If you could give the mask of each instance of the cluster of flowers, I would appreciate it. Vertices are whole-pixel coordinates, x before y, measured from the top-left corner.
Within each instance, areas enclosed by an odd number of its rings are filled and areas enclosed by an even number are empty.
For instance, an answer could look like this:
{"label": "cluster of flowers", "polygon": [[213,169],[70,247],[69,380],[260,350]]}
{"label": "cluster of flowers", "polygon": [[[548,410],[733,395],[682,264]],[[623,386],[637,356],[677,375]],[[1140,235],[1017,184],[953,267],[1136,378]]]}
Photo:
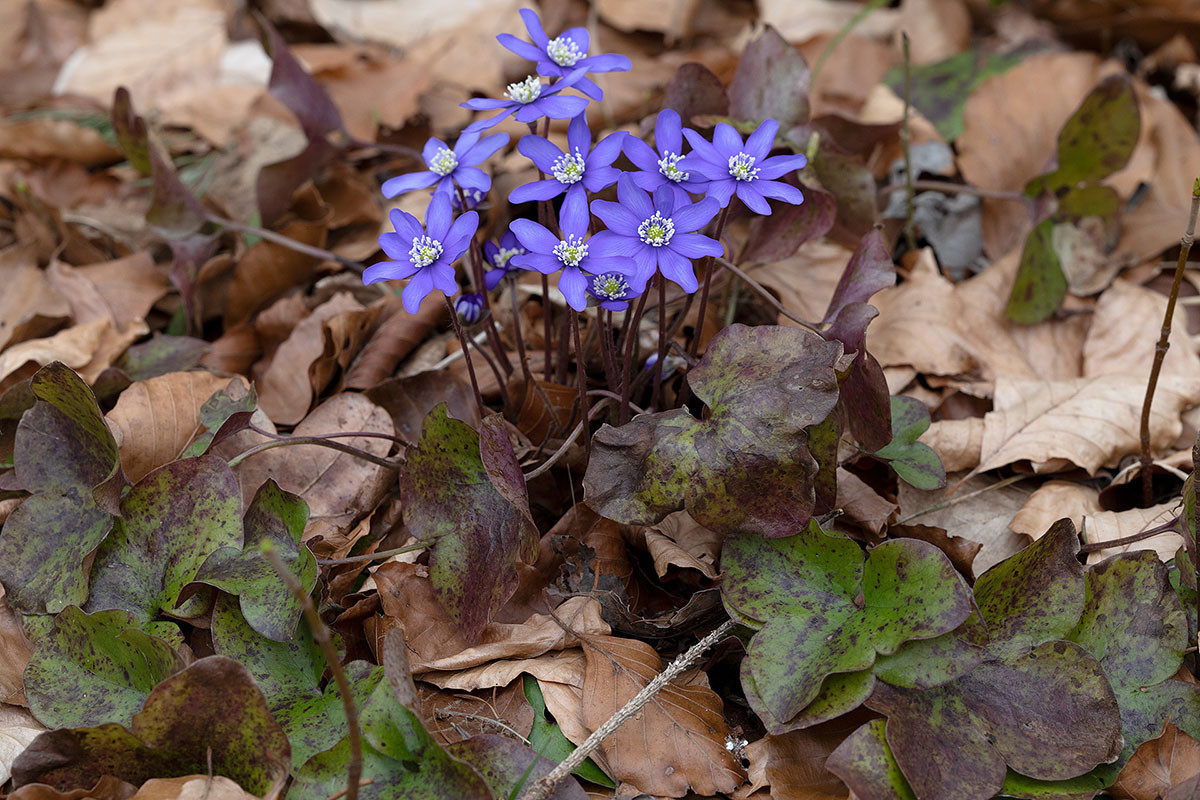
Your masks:
{"label": "cluster of flowers", "polygon": [[[522,137],[516,147],[547,177],[513,189],[509,202],[548,201],[563,194],[557,233],[534,221],[516,218],[498,245],[485,242],[486,286],[490,291],[517,268],[558,275],[558,287],[572,309],[583,311],[589,294],[605,309],[621,310],[642,292],[656,273],[690,293],[698,288],[692,259],[724,254],[720,242],[698,232],[736,195],[751,211],[770,215],[769,198],[799,205],[804,200],[798,188],[777,179],[806,165],[804,155],[769,156],[779,125],[766,119],[745,141],[731,125],[718,123],[712,142],[682,125],[679,115],[669,108],[659,112],[654,133],[655,148],[620,130],[593,144],[585,113],[589,99],[602,100],[602,92],[587,74],[631,70],[629,58],[614,54],[589,55],[590,37],[584,28],[571,28],[551,40],[535,12],[520,11],[532,43],[501,33],[499,42],[517,55],[535,62],[537,74],[507,86],[507,99],[472,99],[461,105],[474,110],[501,110],[498,115],[469,124],[453,147],[433,137],[422,151],[428,169],[387,180],[382,187],[387,198],[437,184],[423,225],[412,215],[397,209],[390,214],[395,231],[381,235],[379,244],[390,259],[366,269],[363,282],[410,278],[401,298],[411,314],[435,288],[449,297],[459,290],[452,265],[470,248],[478,226],[478,214],[469,208],[490,190],[491,178],[477,167],[509,142],[508,134],[480,135],[511,115],[532,126],[538,119],[569,119],[566,152],[534,133]],[[482,299],[474,296],[459,301],[459,314],[470,323],[481,315]],[[619,202],[588,200],[588,195],[615,185]],[[625,173],[611,166],[622,151],[638,170]],[[595,215],[608,229],[588,237]],[[692,148],[686,155],[682,148],[684,136]],[[570,88],[585,96],[563,95]]]}

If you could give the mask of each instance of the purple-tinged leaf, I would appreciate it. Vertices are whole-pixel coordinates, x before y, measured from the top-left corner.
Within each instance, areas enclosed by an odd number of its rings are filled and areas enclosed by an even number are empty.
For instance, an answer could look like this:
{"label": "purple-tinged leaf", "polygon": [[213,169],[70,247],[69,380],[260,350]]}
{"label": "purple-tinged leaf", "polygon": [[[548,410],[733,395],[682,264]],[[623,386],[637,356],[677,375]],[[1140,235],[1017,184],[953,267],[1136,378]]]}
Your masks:
{"label": "purple-tinged leaf", "polygon": [[1046,219],[1037,225],[1029,234],[1023,247],[1017,273],[1006,309],[1008,318],[1020,324],[1033,324],[1046,320],[1057,310],[1068,290],[1068,284],[1053,242],[1055,224],[1053,219]]}
{"label": "purple-tinged leaf", "polygon": [[[451,755],[472,766],[483,778],[496,797],[518,797],[538,780],[551,772],[557,766],[554,762],[540,756],[530,747],[512,739],[492,734],[480,734],[446,748]],[[587,800],[588,796],[575,780],[568,778],[557,784],[548,800]]]}
{"label": "purple-tinged leaf", "polygon": [[808,66],[799,50],[786,41],[775,28],[767,25],[759,36],[745,47],[728,91],[730,115],[738,119],[758,121],[775,118],[783,131],[808,121],[810,108],[808,99],[811,77]]}
{"label": "purple-tinged leaf", "polygon": [[833,322],[843,308],[853,303],[867,303],[877,292],[895,285],[896,281],[895,267],[881,232],[876,228],[863,237],[843,272],[827,310],[824,321],[828,323]]}
{"label": "purple-tinged leaf", "polygon": [[309,141],[323,138],[327,134],[344,129],[343,121],[338,110],[327,92],[299,62],[275,27],[263,15],[255,15],[263,34],[263,46],[273,63],[268,86],[268,93],[290,110],[296,118]]}
{"label": "purple-tinged leaf", "polygon": [[770,216],[756,216],[750,223],[749,244],[744,256],[746,261],[773,262],[789,258],[806,242],[823,236],[831,230],[836,217],[837,207],[834,196],[825,191],[806,186],[798,180],[784,178],[784,182],[797,184],[804,195],[804,203],[797,205],[786,204],[776,207]]}
{"label": "purple-tinged leaf", "polygon": [[680,66],[664,91],[663,108],[671,108],[677,112],[685,126],[691,123],[693,117],[700,115],[713,115],[724,116],[729,113],[729,99],[719,78],[701,63],[688,62]]}
{"label": "purple-tinged leaf", "polygon": [[837,201],[837,212],[834,233],[857,239],[868,234],[875,225],[879,216],[877,192],[874,175],[859,158],[842,151],[828,140],[822,138],[817,152],[811,161],[811,165],[826,190],[834,195]]}
{"label": "purple-tinged leaf", "polygon": [[303,151],[294,156],[262,167],[256,179],[256,194],[261,218],[265,224],[271,224],[280,218],[289,207],[296,190],[319,173],[338,151],[323,138],[312,139]]}
{"label": "purple-tinged leaf", "polygon": [[830,755],[826,761],[826,769],[841,778],[859,800],[917,800],[893,756],[885,738],[885,724],[883,720],[875,719],[861,726],[842,742]]}
{"label": "purple-tinged leaf", "polygon": [[529,512],[523,479],[506,437],[494,416],[483,424],[483,437],[466,423],[449,417],[443,402],[427,415],[419,441],[407,450],[407,462],[399,483],[407,526],[416,538],[431,542],[430,575],[436,596],[470,642],[477,641],[484,628],[517,587],[517,563],[536,560],[538,536]]}

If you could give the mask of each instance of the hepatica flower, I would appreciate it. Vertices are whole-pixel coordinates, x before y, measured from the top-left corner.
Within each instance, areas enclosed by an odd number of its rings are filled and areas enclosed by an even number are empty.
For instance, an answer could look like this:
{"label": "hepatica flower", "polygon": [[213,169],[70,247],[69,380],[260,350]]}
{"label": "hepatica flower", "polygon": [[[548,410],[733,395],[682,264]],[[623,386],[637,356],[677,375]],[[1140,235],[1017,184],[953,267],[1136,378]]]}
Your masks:
{"label": "hepatica flower", "polygon": [[481,318],[484,308],[484,300],[482,294],[464,294],[458,298],[454,306],[460,320],[467,325],[473,324]]}
{"label": "hepatica flower", "polygon": [[806,158],[802,155],[769,156],[779,125],[774,119],[767,119],[744,141],[733,127],[725,123],[717,123],[711,144],[695,131],[685,130],[684,134],[692,146],[692,152],[680,162],[680,167],[696,174],[709,182],[704,188],[707,197],[716,199],[722,208],[726,207],[734,193],[749,208],[756,213],[770,215],[771,209],[765,198],[777,199],[793,204],[803,203],[803,197],[799,189],[776,179],[805,166]]}
{"label": "hepatica flower", "polygon": [[532,135],[523,136],[518,143],[518,150],[529,158],[548,178],[519,186],[510,193],[509,201],[515,203],[550,199],[564,193],[563,215],[568,216],[587,215],[587,193],[599,191],[613,184],[620,173],[610,165],[620,153],[623,139],[628,135],[622,131],[612,133],[591,148],[591,133],[584,113],[573,118],[568,128],[566,153],[543,137]]}
{"label": "hepatica flower", "polygon": [[511,223],[510,228],[528,252],[512,257],[511,264],[537,271],[547,275],[561,270],[558,287],[572,309],[582,312],[586,307],[586,293],[591,274],[616,273],[626,277],[628,282],[636,283],[633,275],[635,264],[631,259],[620,254],[607,255],[596,252],[585,238],[588,228],[589,216],[585,206],[580,213],[563,213],[560,219],[561,239],[543,226],[530,220],[518,219]]}
{"label": "hepatica flower", "polygon": [[485,282],[488,290],[494,290],[506,276],[518,269],[511,263],[512,257],[528,252],[520,243],[513,232],[509,230],[504,233],[498,245],[489,241],[483,244],[483,253],[489,268],[485,275]]}
{"label": "hepatica flower", "polygon": [[708,198],[698,203],[677,204],[674,192],[667,186],[660,187],[652,197],[635,185],[629,176],[623,175],[617,181],[619,202],[596,200],[591,203],[592,212],[604,222],[609,229],[591,238],[592,250],[600,255],[633,257],[637,268],[634,283],[644,285],[657,271],[689,293],[696,291],[698,284],[691,259],[707,255],[719,256],[724,253],[723,245],[710,237],[695,233],[712,219],[719,209],[718,201]]}
{"label": "hepatica flower", "polygon": [[[581,27],[570,28],[551,40],[547,35],[537,14],[530,9],[521,9],[520,13],[532,43],[525,42],[506,32],[496,37],[503,46],[521,57],[536,62],[537,74],[554,77],[563,77],[580,68],[586,73],[596,73],[631,70],[632,64],[628,57],[617,54],[602,54],[589,56],[590,37],[586,29]],[[598,101],[603,99],[603,93],[595,83],[586,77],[581,77],[575,87],[589,97]]]}
{"label": "hepatica flower", "polygon": [[478,214],[471,210],[453,220],[449,195],[440,192],[434,194],[426,213],[426,226],[422,226],[414,216],[396,208],[389,215],[396,232],[383,233],[379,238],[380,246],[391,259],[368,267],[362,275],[365,285],[385,280],[410,278],[402,292],[403,305],[409,313],[415,313],[426,296],[436,289],[449,297],[459,290],[452,265],[466,250],[478,226]]}
{"label": "hepatica flower", "polygon": [[688,192],[701,193],[709,180],[701,176],[699,181],[693,181],[690,173],[680,167],[679,161],[683,160],[681,122],[678,113],[672,109],[666,108],[658,114],[654,133],[656,150],[635,136],[626,136],[623,146],[624,152],[640,170],[630,174],[636,184],[648,192],[653,192],[662,186],[670,187],[679,205],[692,202]]}
{"label": "hepatica flower", "polygon": [[464,189],[469,196],[473,190],[485,194],[491,186],[490,176],[476,167],[509,142],[509,136],[503,132],[480,138],[479,132],[463,132],[452,149],[436,137],[426,141],[422,154],[427,166],[427,170],[400,175],[385,182],[381,188],[385,197],[392,198],[403,193],[437,184],[436,192],[453,193],[456,184]]}
{"label": "hepatica flower", "polygon": [[512,114],[520,122],[531,123],[543,117],[554,119],[570,119],[583,112],[588,102],[587,98],[576,96],[560,96],[559,92],[571,87],[584,76],[586,69],[580,67],[552,85],[543,84],[537,76],[532,75],[523,80],[508,85],[506,92],[507,99],[474,98],[459,105],[474,110],[491,110],[500,109],[501,113],[487,119],[474,122],[464,129],[464,133],[478,132],[495,126]]}

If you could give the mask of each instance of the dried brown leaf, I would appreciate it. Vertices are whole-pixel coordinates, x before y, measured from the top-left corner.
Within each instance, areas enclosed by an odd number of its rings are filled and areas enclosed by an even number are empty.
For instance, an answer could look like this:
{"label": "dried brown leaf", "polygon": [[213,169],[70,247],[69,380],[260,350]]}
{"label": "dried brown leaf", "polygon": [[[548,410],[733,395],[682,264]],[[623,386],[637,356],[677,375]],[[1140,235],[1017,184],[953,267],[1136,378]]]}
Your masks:
{"label": "dried brown leaf", "polygon": [[1160,735],[1139,745],[1108,792],[1117,800],[1159,800],[1168,790],[1200,772],[1200,743],[1168,721]]}
{"label": "dried brown leaf", "polygon": [[59,296],[37,264],[34,248],[25,244],[17,244],[0,251],[0,274],[4,275],[5,291],[0,293],[0,351],[10,342],[17,343],[49,334],[70,316],[70,308],[64,299]]}
{"label": "dried brown leaf", "polygon": [[32,653],[32,646],[22,629],[19,615],[6,603],[4,587],[0,585],[0,704],[27,705],[23,691],[22,676]]}
{"label": "dried brown leaf", "polygon": [[[1083,376],[1114,374],[1148,375],[1161,329],[1168,299],[1160,293],[1118,278],[1100,297],[1096,305],[1083,351]],[[1171,345],[1163,361],[1162,375],[1188,378],[1200,374],[1200,358],[1188,333],[1186,315],[1175,315],[1173,322]]]}
{"label": "dried brown leaf", "polygon": [[242,789],[235,781],[223,776],[194,775],[174,778],[148,780],[130,800],[198,800],[256,800],[256,796]]}
{"label": "dried brown leaf", "polygon": [[668,515],[659,523],[644,530],[646,546],[653,560],[657,577],[664,577],[672,566],[687,569],[693,569],[710,579],[717,578],[717,567],[723,536],[708,529],[696,522],[685,509]]}
{"label": "dried brown leaf", "polygon": [[40,734],[46,730],[45,726],[38,722],[27,709],[9,705],[0,705],[0,782],[7,782],[11,774],[11,767],[17,756]]}
{"label": "dried brown leaf", "polygon": [[368,389],[392,376],[401,360],[425,340],[428,334],[446,315],[444,302],[433,292],[423,301],[416,314],[409,314],[403,309],[398,296],[387,297],[383,302],[380,322],[347,371],[344,385],[352,389]]}

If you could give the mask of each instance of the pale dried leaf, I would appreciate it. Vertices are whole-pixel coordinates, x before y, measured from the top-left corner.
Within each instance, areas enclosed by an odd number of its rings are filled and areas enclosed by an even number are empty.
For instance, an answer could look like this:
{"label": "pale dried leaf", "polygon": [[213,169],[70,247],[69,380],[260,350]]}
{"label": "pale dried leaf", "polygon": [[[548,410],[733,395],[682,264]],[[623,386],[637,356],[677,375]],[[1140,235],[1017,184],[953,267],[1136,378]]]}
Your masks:
{"label": "pale dried leaf", "polygon": [[844,513],[845,519],[861,525],[870,532],[877,535],[881,535],[898,506],[882,497],[869,485],[856,475],[843,468],[839,467],[837,471],[837,505]]}
{"label": "pale dried leaf", "polygon": [[583,672],[586,661],[582,649],[575,648],[550,652],[531,658],[497,660],[458,671],[436,672],[425,672],[420,675],[421,680],[446,689],[469,691],[507,686],[523,674],[529,674],[542,681],[571,684],[577,682],[581,685]]}
{"label": "pale dried leaf", "polygon": [[0,705],[0,785],[9,780],[13,763],[23,750],[30,745],[35,738],[47,729],[32,716],[28,709],[7,705]]}
{"label": "pale dried leaf", "polygon": [[97,319],[90,322],[73,326],[50,337],[25,341],[12,346],[0,354],[0,379],[5,378],[27,363],[34,362],[43,366],[54,361],[61,361],[66,365],[78,370],[89,364],[100,347],[104,337],[113,327],[108,319]]}
{"label": "pale dried leaf", "polygon": [[[1168,301],[1163,294],[1118,278],[1100,297],[1093,313],[1091,325],[1083,350],[1083,374],[1088,377],[1107,374],[1148,375]],[[1189,378],[1200,374],[1200,358],[1188,333],[1186,315],[1176,314],[1173,321],[1170,347],[1163,361],[1162,375]]]}
{"label": "pale dried leaf", "polygon": [[672,566],[696,570],[709,579],[715,579],[717,575],[716,565],[719,557],[723,536],[704,527],[695,521],[687,511],[672,512],[659,523],[644,530],[646,546],[654,562],[655,570],[659,578],[664,577]]}
{"label": "pale dried leaf", "polygon": [[984,419],[976,417],[959,420],[942,420],[933,422],[918,440],[933,448],[938,454],[947,472],[955,472],[976,467],[980,461],[984,427]]}
{"label": "pale dried leaf", "polygon": [[17,244],[0,251],[0,272],[4,277],[6,290],[0,293],[0,351],[10,342],[20,342],[49,333],[70,316],[70,307],[55,291],[42,270],[38,268],[35,248],[28,244]]}
{"label": "pale dried leaf", "polygon": [[165,779],[151,779],[141,786],[131,800],[257,800],[256,796],[244,790],[235,781],[223,776],[194,775]]}

